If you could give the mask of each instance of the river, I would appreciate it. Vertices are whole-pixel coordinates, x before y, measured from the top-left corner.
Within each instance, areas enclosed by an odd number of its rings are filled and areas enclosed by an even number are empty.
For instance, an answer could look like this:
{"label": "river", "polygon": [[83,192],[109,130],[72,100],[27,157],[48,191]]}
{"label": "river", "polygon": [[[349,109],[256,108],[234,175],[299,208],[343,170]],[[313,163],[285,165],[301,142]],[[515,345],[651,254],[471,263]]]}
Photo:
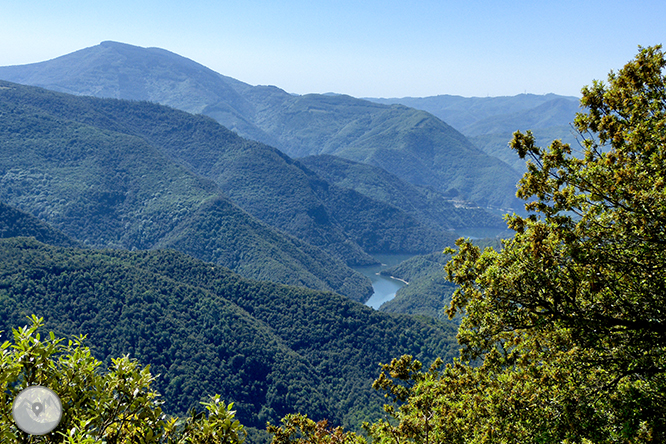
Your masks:
{"label": "river", "polygon": [[374,257],[381,262],[381,265],[362,267],[355,267],[354,269],[359,272],[368,277],[372,282],[374,293],[365,304],[375,309],[379,309],[382,304],[394,298],[397,291],[406,284],[402,281],[378,274],[382,270],[391,267],[413,256],[414,255],[375,255]]}
{"label": "river", "polygon": [[[370,266],[366,267],[354,267],[354,269],[369,278],[372,282],[374,293],[365,304],[375,309],[379,309],[382,304],[394,298],[397,291],[401,288],[406,285],[403,281],[378,274],[382,270],[391,267],[414,256],[413,254],[403,254],[401,255],[375,255],[374,257],[381,262],[381,265]],[[489,227],[483,227],[479,228],[474,228],[457,230],[456,234],[462,237],[467,237],[473,240],[482,238],[499,236],[504,237],[508,237],[513,234],[505,228]]]}

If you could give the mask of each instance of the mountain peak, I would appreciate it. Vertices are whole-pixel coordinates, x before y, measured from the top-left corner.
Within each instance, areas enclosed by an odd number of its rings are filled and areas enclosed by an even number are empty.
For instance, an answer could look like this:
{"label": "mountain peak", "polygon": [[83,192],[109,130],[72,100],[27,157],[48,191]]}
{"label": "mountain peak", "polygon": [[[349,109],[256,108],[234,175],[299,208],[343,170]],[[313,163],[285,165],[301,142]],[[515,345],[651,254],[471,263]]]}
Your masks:
{"label": "mountain peak", "polygon": [[138,47],[138,46],[126,44],[126,43],[117,42],[115,41],[108,40],[106,41],[102,41],[99,45],[99,46],[106,47],[121,46],[125,46]]}

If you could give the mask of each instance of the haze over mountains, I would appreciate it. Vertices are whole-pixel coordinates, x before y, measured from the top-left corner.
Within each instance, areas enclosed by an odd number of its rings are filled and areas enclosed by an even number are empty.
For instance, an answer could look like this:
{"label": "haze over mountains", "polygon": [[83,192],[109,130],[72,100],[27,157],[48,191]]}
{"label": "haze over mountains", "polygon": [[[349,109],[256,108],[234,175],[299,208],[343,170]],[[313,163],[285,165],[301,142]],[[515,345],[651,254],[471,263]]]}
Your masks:
{"label": "haze over mountains", "polygon": [[521,174],[526,171],[525,161],[520,159],[507,145],[516,129],[521,131],[532,130],[538,145],[546,146],[555,139],[559,139],[575,148],[578,144],[575,132],[571,124],[577,112],[581,111],[578,98],[551,94],[542,95],[522,94],[517,96],[503,97],[469,98],[457,96],[443,95],[420,98],[372,98],[367,100],[385,104],[399,104],[427,111],[446,122],[466,136],[473,144],[487,153],[504,161]]}
{"label": "haze over mountains", "polygon": [[466,138],[432,114],[398,105],[382,105],[347,96],[333,95],[313,95],[294,96],[276,87],[249,85],[214,72],[190,60],[161,49],[143,48],[112,42],[105,43],[48,61],[35,64],[0,68],[0,78],[14,82],[39,86],[68,93],[158,102],[190,112],[208,115],[240,135],[274,146],[293,157],[322,154],[333,154],[349,159],[378,166],[413,184],[432,187],[447,196],[469,200],[485,207],[521,209],[522,205],[515,197],[515,185],[521,175],[506,164],[474,147]]}

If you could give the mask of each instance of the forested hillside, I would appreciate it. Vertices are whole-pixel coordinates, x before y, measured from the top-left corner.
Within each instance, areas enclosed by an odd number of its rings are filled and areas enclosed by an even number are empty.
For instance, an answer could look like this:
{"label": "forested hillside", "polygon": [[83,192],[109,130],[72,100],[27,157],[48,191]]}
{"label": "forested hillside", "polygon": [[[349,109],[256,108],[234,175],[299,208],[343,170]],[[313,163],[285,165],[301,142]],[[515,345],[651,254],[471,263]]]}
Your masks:
{"label": "forested hillside", "polygon": [[472,204],[468,202],[457,202],[446,197],[432,188],[416,186],[405,181],[381,168],[329,155],[320,155],[300,158],[299,162],[315,172],[319,176],[331,183],[345,188],[349,188],[371,198],[391,205],[413,215],[425,224],[439,226],[440,229],[451,230],[474,227],[504,227],[505,223],[500,218],[489,213],[481,208],[470,208]]}
{"label": "forested hillside", "polygon": [[371,385],[379,370],[378,364],[403,353],[412,353],[427,361],[439,355],[450,360],[457,351],[454,328],[450,325],[381,313],[333,293],[246,280],[222,267],[199,261],[175,251],[138,252],[68,249],[49,246],[24,237],[0,240],[0,331],[26,324],[25,316],[35,313],[45,318],[47,328],[66,336],[84,334],[96,357],[106,359],[128,353],[151,367],[152,374],[159,374],[157,387],[167,400],[166,411],[181,414],[208,394],[218,393],[227,401],[233,401],[243,424],[263,429],[267,420],[274,422],[289,412],[299,411],[354,427],[378,414],[383,398],[372,390]]}
{"label": "forested hillside", "polygon": [[42,63],[0,68],[0,78],[70,93],[157,102],[188,111],[208,115],[239,134],[274,146],[294,157],[318,154],[333,154],[378,166],[413,184],[431,186],[448,196],[474,201],[483,206],[521,209],[520,203],[515,198],[515,184],[520,176],[504,163],[472,146],[464,136],[429,113],[397,105],[389,106],[344,96],[310,94],[302,96],[292,95],[276,87],[252,86],[216,73],[190,60],[158,48],[144,48],[112,42],[104,43]]}
{"label": "forested hillside", "polygon": [[[138,137],[163,157],[165,162],[174,162],[185,167],[199,176],[210,179],[241,207],[267,223],[320,248],[351,265],[373,262],[367,253],[423,253],[438,250],[451,243],[452,237],[441,229],[421,223],[417,215],[347,189],[330,184],[277,150],[239,137],[210,119],[181,112],[155,104],[81,98],[22,87],[15,85],[2,95],[8,102],[33,106],[50,116],[79,122],[106,131]],[[469,224],[478,213],[458,210],[456,218],[459,225]]]}
{"label": "forested hillside", "polygon": [[7,238],[21,236],[33,237],[41,242],[57,246],[69,247],[78,246],[78,243],[63,233],[55,229],[46,223],[27,213],[0,202],[0,238]]}
{"label": "forested hillside", "polygon": [[[261,223],[227,199],[220,188],[211,180],[203,178],[164,154],[160,147],[114,123],[114,116],[123,115],[133,108],[130,102],[80,98],[3,82],[0,91],[0,112],[4,113],[0,126],[0,138],[3,148],[0,154],[0,200],[37,217],[86,245],[132,249],[144,249],[172,243],[182,245],[182,234],[186,233],[194,239],[209,239],[211,242],[190,242],[186,249],[190,254],[216,261],[249,277],[264,278],[268,275],[285,283],[339,291],[357,300],[365,300],[372,292],[370,284],[366,279],[323,251]],[[174,110],[179,115],[219,126],[210,119],[193,117]],[[103,103],[117,113],[99,111]],[[177,127],[167,127],[174,134],[181,130]],[[154,105],[168,114],[169,109]],[[204,211],[213,207],[216,211]]]}
{"label": "forested hillside", "polygon": [[[354,265],[367,262],[367,253],[392,253],[433,251],[452,242],[452,237],[438,228],[421,224],[407,211],[396,208],[371,197],[361,195],[350,189],[329,183],[276,149],[243,139],[211,120],[169,110],[157,105],[142,103],[113,114],[114,123],[123,130],[139,135],[161,149],[167,156],[183,163],[199,175],[212,179],[240,206],[258,218],[288,233],[298,237]],[[471,222],[477,214],[462,211],[462,224]],[[103,114],[96,119],[96,124],[102,124]],[[173,128],[193,128],[179,132]]]}
{"label": "forested hillside", "polygon": [[[373,442],[410,443],[418,442],[489,443],[663,443],[666,439],[666,385],[665,284],[663,272],[666,256],[663,245],[666,210],[665,168],[666,148],[666,57],[661,46],[640,49],[635,59],[608,77],[608,83],[597,81],[582,90],[582,102],[590,111],[575,118],[575,129],[585,136],[582,156],[556,139],[547,147],[539,147],[531,133],[516,132],[510,146],[522,157],[532,162],[518,192],[535,214],[525,217],[513,214],[507,222],[516,235],[497,249],[481,249],[468,240],[457,240],[457,249],[444,250],[452,256],[445,268],[447,278],[457,285],[446,314],[463,316],[457,337],[461,347],[461,359],[450,366],[438,361],[427,367],[407,354],[387,364],[373,386],[386,392],[393,403],[385,409],[387,417],[365,428]],[[290,415],[274,433],[279,444],[293,442],[301,432],[312,443],[332,442],[331,436],[342,437],[349,443],[362,444],[366,439],[340,430],[326,431],[306,418]]]}

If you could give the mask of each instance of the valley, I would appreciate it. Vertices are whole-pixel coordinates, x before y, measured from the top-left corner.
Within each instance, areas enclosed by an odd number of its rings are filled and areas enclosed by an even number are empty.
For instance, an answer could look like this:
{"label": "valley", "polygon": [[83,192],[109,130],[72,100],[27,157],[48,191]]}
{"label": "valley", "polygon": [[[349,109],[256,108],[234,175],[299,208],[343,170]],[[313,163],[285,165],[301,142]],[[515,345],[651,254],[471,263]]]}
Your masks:
{"label": "valley", "polygon": [[381,364],[405,353],[429,363],[439,356],[450,363],[458,352],[455,334],[459,324],[441,315],[454,286],[443,280],[444,250],[460,236],[493,238],[506,229],[500,215],[522,205],[514,196],[518,173],[503,161],[476,148],[463,134],[429,112],[395,104],[387,105],[340,95],[293,96],[275,87],[252,86],[221,75],[167,51],[108,42],[41,64],[0,68],[0,130],[0,329],[11,331],[33,313],[46,319],[46,327],[64,336],[86,334],[92,351],[102,362],[125,352],[159,372],[157,387],[169,400],[164,408],[179,415],[213,392],[236,404],[239,418],[251,431],[250,443],[265,442],[264,424],[297,411],[358,430],[362,421],[376,418],[384,398],[371,387]]}

